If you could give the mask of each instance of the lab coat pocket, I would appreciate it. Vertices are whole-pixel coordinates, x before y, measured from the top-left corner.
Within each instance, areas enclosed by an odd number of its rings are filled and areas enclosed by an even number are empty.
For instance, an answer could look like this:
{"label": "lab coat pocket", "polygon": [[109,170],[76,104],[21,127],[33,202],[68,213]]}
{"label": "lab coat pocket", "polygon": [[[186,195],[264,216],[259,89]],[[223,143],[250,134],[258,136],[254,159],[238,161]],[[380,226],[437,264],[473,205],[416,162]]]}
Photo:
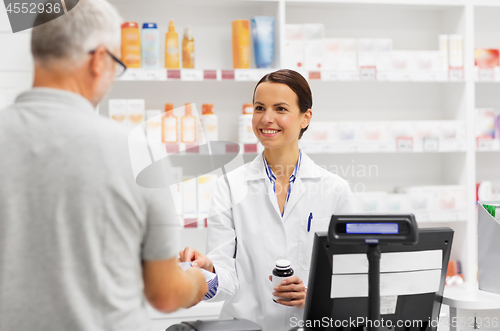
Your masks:
{"label": "lab coat pocket", "polygon": [[308,225],[308,220],[307,218],[303,220],[302,219],[299,234],[299,243],[298,247],[299,251],[298,262],[301,267],[305,270],[309,270],[310,268],[311,259],[314,237],[315,232],[327,231],[330,223],[330,218],[314,218],[311,220],[310,231],[307,231]]}

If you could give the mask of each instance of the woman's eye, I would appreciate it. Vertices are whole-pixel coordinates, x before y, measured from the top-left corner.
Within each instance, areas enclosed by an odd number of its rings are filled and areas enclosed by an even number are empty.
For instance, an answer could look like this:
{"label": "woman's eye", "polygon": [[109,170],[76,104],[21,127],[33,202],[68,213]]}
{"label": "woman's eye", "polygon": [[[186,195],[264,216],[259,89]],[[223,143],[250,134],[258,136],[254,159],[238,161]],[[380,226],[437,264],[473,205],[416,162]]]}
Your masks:
{"label": "woman's eye", "polygon": [[277,110],[280,111],[286,111],[287,109],[282,107],[278,107]]}

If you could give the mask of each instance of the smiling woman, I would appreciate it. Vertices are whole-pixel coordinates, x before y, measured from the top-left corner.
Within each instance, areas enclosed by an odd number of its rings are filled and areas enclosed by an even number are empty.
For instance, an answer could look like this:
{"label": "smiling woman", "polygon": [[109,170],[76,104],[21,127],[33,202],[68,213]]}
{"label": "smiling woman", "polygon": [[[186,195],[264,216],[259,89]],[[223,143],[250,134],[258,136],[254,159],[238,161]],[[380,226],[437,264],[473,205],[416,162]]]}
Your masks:
{"label": "smiling woman", "polygon": [[[288,98],[292,98],[291,106],[287,104],[288,107],[297,107],[300,113],[304,114],[311,110],[312,106],[312,92],[305,78],[300,74],[292,70],[283,69],[266,75],[258,82],[255,88],[253,97],[255,109],[256,111],[260,111],[262,106],[259,100],[256,99],[257,90],[261,84],[268,83],[281,84],[270,87],[277,90],[281,90]],[[308,125],[301,129],[298,139],[300,139],[309,126]],[[309,120],[311,119],[312,113],[310,113]],[[293,97],[290,92],[293,92]],[[281,106],[278,104],[274,106]],[[288,87],[288,90],[284,87]],[[255,104],[257,100],[258,104]]]}
{"label": "smiling woman", "polygon": [[[318,166],[304,153],[300,151],[298,141],[308,126],[312,117],[312,94],[307,82],[299,73],[289,70],[280,70],[262,77],[254,91],[253,131],[264,148],[264,152],[249,163],[219,178],[214,191],[208,220],[207,257],[189,247],[180,253],[181,261],[190,261],[207,270],[216,273],[218,281],[212,301],[225,301],[220,318],[242,318],[251,320],[261,325],[264,331],[289,331],[291,318],[302,318],[305,303],[312,246],[315,231],[327,231],[331,215],[353,212],[351,191],[346,181]],[[294,275],[282,281],[280,285],[273,286],[271,273],[277,260],[290,260]],[[273,297],[281,298],[273,302]]]}

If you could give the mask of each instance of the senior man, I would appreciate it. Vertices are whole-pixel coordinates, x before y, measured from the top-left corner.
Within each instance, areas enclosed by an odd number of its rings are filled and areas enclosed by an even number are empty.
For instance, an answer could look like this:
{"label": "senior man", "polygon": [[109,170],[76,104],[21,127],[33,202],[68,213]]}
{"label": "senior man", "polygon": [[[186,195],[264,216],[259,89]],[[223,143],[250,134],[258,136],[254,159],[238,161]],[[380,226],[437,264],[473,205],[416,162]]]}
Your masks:
{"label": "senior man", "polygon": [[96,114],[95,107],[110,87],[118,70],[122,70],[119,55],[121,18],[113,7],[105,0],[81,0],[77,6],[65,15],[33,29],[31,43],[35,66],[33,89],[20,95],[12,106],[0,112],[0,330],[101,331],[150,330],[145,298],[157,309],[166,312],[193,305],[200,301],[208,290],[203,273],[196,267],[183,272],[177,264],[174,231],[175,217],[173,201],[162,189],[142,189],[135,182],[130,162],[127,141],[128,133],[117,124]]}

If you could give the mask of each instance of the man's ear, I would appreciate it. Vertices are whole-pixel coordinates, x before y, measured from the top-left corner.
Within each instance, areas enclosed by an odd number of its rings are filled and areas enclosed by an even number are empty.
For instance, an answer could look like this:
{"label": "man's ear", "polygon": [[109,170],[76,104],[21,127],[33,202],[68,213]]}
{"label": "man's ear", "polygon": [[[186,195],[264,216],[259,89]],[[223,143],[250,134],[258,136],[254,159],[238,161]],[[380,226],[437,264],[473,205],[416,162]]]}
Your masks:
{"label": "man's ear", "polygon": [[93,76],[101,76],[106,69],[108,58],[107,52],[105,47],[103,46],[99,46],[91,55],[91,59],[89,63],[90,69],[91,72]]}
{"label": "man's ear", "polygon": [[309,109],[304,113],[304,117],[301,124],[301,128],[303,129],[309,126],[312,116],[312,111],[313,110]]}

